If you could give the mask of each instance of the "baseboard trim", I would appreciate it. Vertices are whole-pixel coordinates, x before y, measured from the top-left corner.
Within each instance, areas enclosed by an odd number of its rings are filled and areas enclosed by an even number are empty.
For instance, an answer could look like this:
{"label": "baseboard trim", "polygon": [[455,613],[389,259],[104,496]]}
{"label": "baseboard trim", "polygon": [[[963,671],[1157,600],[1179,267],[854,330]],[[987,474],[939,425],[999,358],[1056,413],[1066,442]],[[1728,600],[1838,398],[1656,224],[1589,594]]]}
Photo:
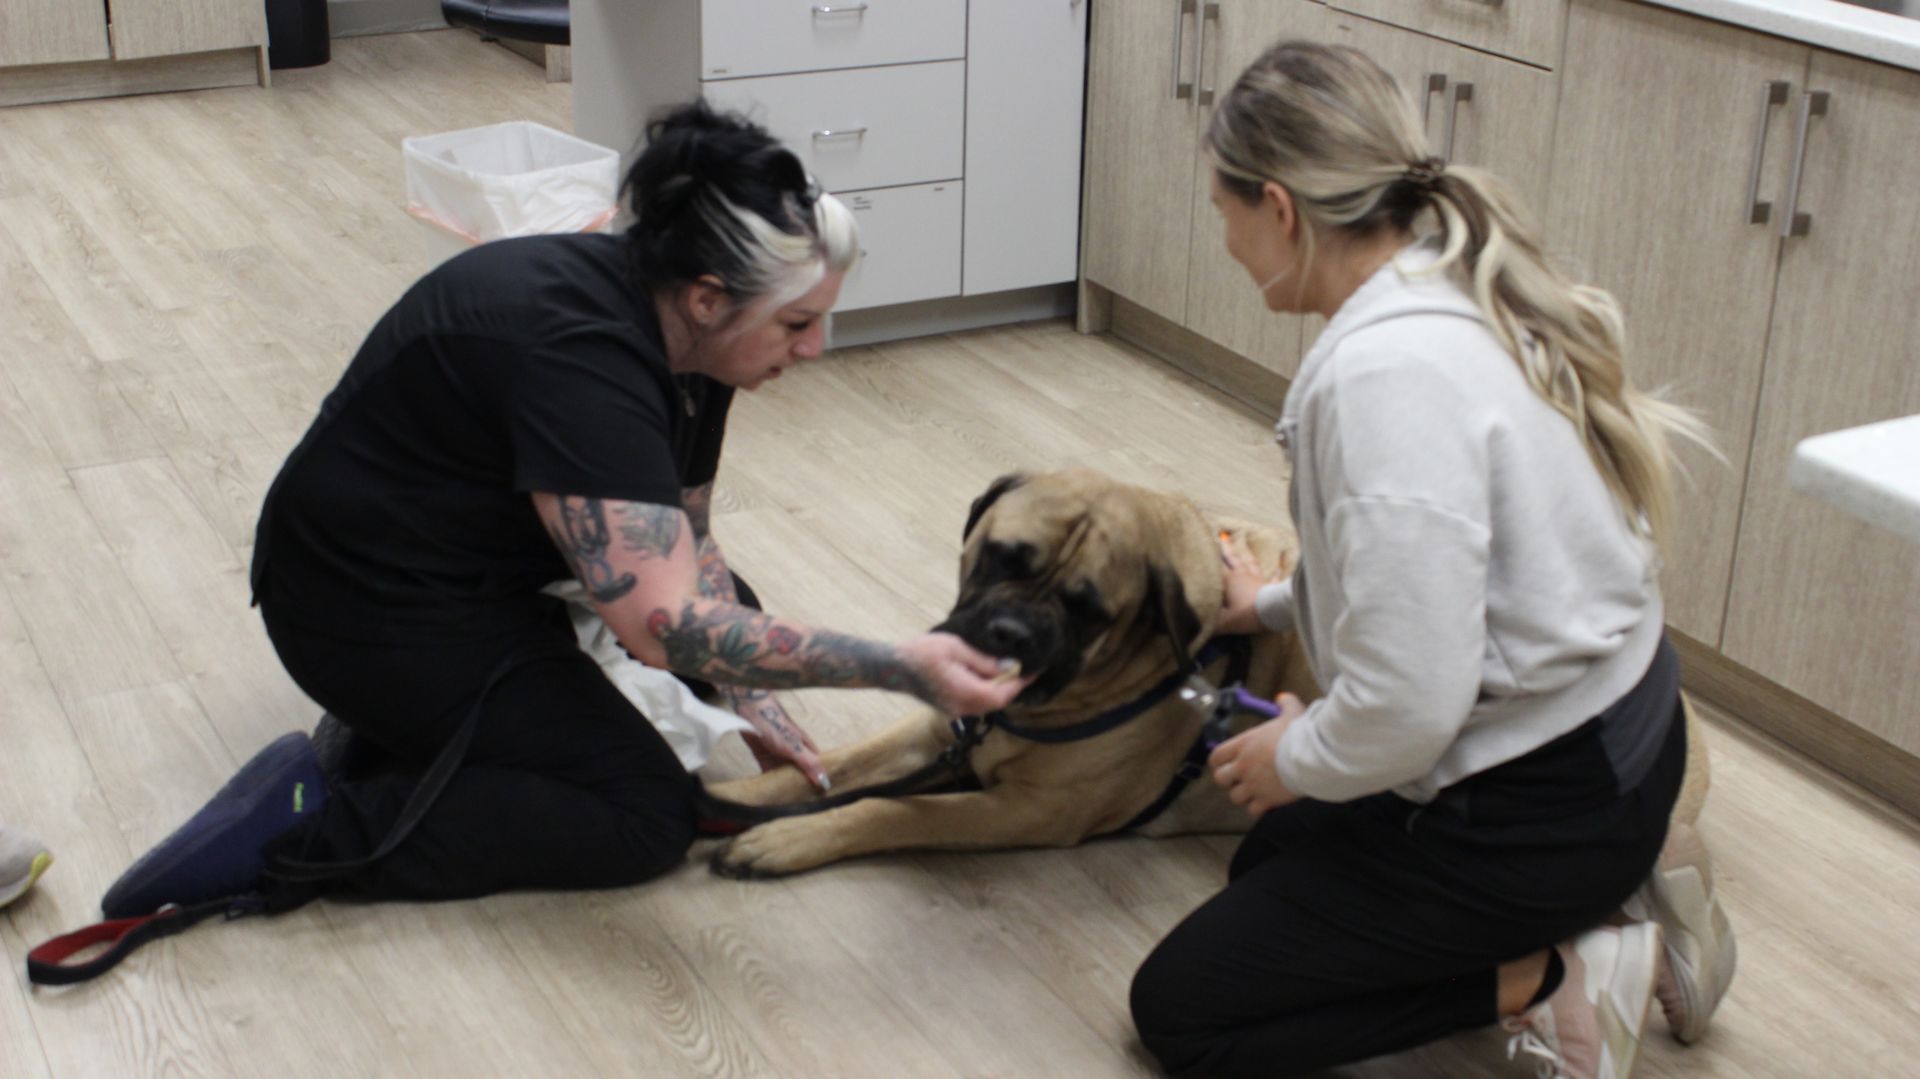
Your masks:
{"label": "baseboard trim", "polygon": [[409,32],[448,28],[441,14],[439,0],[333,0],[327,5],[330,37],[342,37]]}
{"label": "baseboard trim", "polygon": [[261,48],[250,46],[218,51],[128,60],[107,60],[0,68],[0,106],[26,105],[97,98],[263,84],[264,69],[260,63]]}
{"label": "baseboard trim", "polygon": [[1075,287],[1071,282],[967,297],[954,297],[834,313],[829,328],[829,348],[851,347],[909,338],[964,331],[989,326],[1058,318],[1075,313]]}
{"label": "baseboard trim", "polygon": [[1834,772],[1861,789],[1888,802],[1910,816],[1920,817],[1920,759],[1857,725],[1728,658],[1707,645],[1670,628],[1669,632],[1681,657],[1683,682],[1688,691],[1709,702],[1748,726]]}
{"label": "baseboard trim", "polygon": [[1278,418],[1289,384],[1289,379],[1174,323],[1117,294],[1108,293],[1106,316],[1113,335],[1137,346],[1268,417]]}
{"label": "baseboard trim", "polygon": [[548,83],[571,82],[570,46],[537,43],[498,38],[496,43],[507,50],[542,67]]}

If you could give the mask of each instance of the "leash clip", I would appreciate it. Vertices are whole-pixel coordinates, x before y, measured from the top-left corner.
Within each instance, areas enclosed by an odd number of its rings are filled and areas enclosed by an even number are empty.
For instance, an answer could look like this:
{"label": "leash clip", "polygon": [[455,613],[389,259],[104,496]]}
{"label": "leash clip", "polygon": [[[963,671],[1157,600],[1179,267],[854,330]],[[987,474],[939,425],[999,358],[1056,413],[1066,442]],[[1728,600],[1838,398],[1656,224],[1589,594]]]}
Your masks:
{"label": "leash clip", "polygon": [[1223,696],[1222,690],[1211,683],[1201,674],[1197,672],[1189,676],[1177,692],[1179,699],[1193,707],[1196,712],[1210,716],[1217,712]]}

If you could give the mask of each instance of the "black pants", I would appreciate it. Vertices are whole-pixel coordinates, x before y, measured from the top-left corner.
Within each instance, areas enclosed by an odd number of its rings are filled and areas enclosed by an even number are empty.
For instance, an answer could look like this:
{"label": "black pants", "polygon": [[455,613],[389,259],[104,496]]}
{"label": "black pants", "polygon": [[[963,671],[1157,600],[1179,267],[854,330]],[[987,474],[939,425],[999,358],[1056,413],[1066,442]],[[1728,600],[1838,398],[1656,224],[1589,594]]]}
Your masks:
{"label": "black pants", "polygon": [[391,854],[326,886],[323,891],[367,898],[446,899],[474,897],[517,888],[572,889],[629,885],[657,876],[681,862],[693,839],[692,781],[660,734],[575,646],[572,631],[557,601],[553,620],[516,635],[474,643],[418,647],[346,642],[289,625],[264,606],[269,635],[288,673],[308,695],[382,752],[372,770],[331,783],[328,803],[310,822],[273,842],[268,855],[312,862],[348,861],[369,856],[390,832],[424,771],[468,717],[491,677],[515,656],[537,651],[544,657],[515,665],[485,695],[466,757],[416,827]]}
{"label": "black pants", "polygon": [[[1496,1021],[1496,968],[1599,925],[1641,884],[1657,859],[1684,773],[1687,738],[1676,692],[1664,690],[1665,728],[1650,770],[1631,790],[1621,790],[1600,735],[1607,713],[1538,750],[1450,787],[1425,808],[1387,793],[1345,804],[1302,801],[1265,814],[1231,861],[1228,887],[1179,924],[1143,963],[1132,986],[1132,1013],[1142,1041],[1171,1073],[1271,1076],[1313,1070],[1401,1050]],[[1655,667],[1674,660],[1664,642]]]}

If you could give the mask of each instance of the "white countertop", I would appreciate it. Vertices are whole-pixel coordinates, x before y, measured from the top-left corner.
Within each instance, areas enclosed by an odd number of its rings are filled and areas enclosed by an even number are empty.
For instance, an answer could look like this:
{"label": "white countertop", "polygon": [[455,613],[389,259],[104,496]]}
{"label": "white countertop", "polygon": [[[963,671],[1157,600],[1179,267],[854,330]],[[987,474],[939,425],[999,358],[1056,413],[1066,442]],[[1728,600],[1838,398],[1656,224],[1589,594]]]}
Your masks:
{"label": "white countertop", "polygon": [[1833,0],[1640,0],[1653,5],[1668,8],[1904,68],[1920,70],[1920,21]]}
{"label": "white countertop", "polygon": [[1807,438],[1796,446],[1789,467],[1789,483],[1797,489],[1831,503],[1859,517],[1920,543],[1920,414]]}

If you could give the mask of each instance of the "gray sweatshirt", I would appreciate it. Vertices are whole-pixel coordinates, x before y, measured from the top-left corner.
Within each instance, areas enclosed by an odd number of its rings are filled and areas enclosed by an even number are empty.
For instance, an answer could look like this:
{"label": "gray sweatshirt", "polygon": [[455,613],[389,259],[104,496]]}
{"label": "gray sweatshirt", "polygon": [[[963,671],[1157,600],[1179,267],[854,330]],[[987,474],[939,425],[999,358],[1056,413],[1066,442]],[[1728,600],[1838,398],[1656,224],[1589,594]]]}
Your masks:
{"label": "gray sweatshirt", "polygon": [[1290,580],[1261,589],[1256,608],[1266,626],[1298,629],[1323,695],[1289,728],[1276,750],[1277,773],[1294,792],[1323,801],[1344,801],[1387,790],[1421,803],[1463,778],[1525,754],[1582,724],[1626,694],[1646,672],[1663,631],[1655,552],[1634,530],[1592,463],[1573,425],[1537,394],[1492,334],[1473,299],[1443,275],[1423,272],[1435,259],[1433,250],[1415,245],[1377,272],[1340,307],[1302,363],[1275,430],[1292,463],[1291,511],[1300,539],[1300,560]]}

